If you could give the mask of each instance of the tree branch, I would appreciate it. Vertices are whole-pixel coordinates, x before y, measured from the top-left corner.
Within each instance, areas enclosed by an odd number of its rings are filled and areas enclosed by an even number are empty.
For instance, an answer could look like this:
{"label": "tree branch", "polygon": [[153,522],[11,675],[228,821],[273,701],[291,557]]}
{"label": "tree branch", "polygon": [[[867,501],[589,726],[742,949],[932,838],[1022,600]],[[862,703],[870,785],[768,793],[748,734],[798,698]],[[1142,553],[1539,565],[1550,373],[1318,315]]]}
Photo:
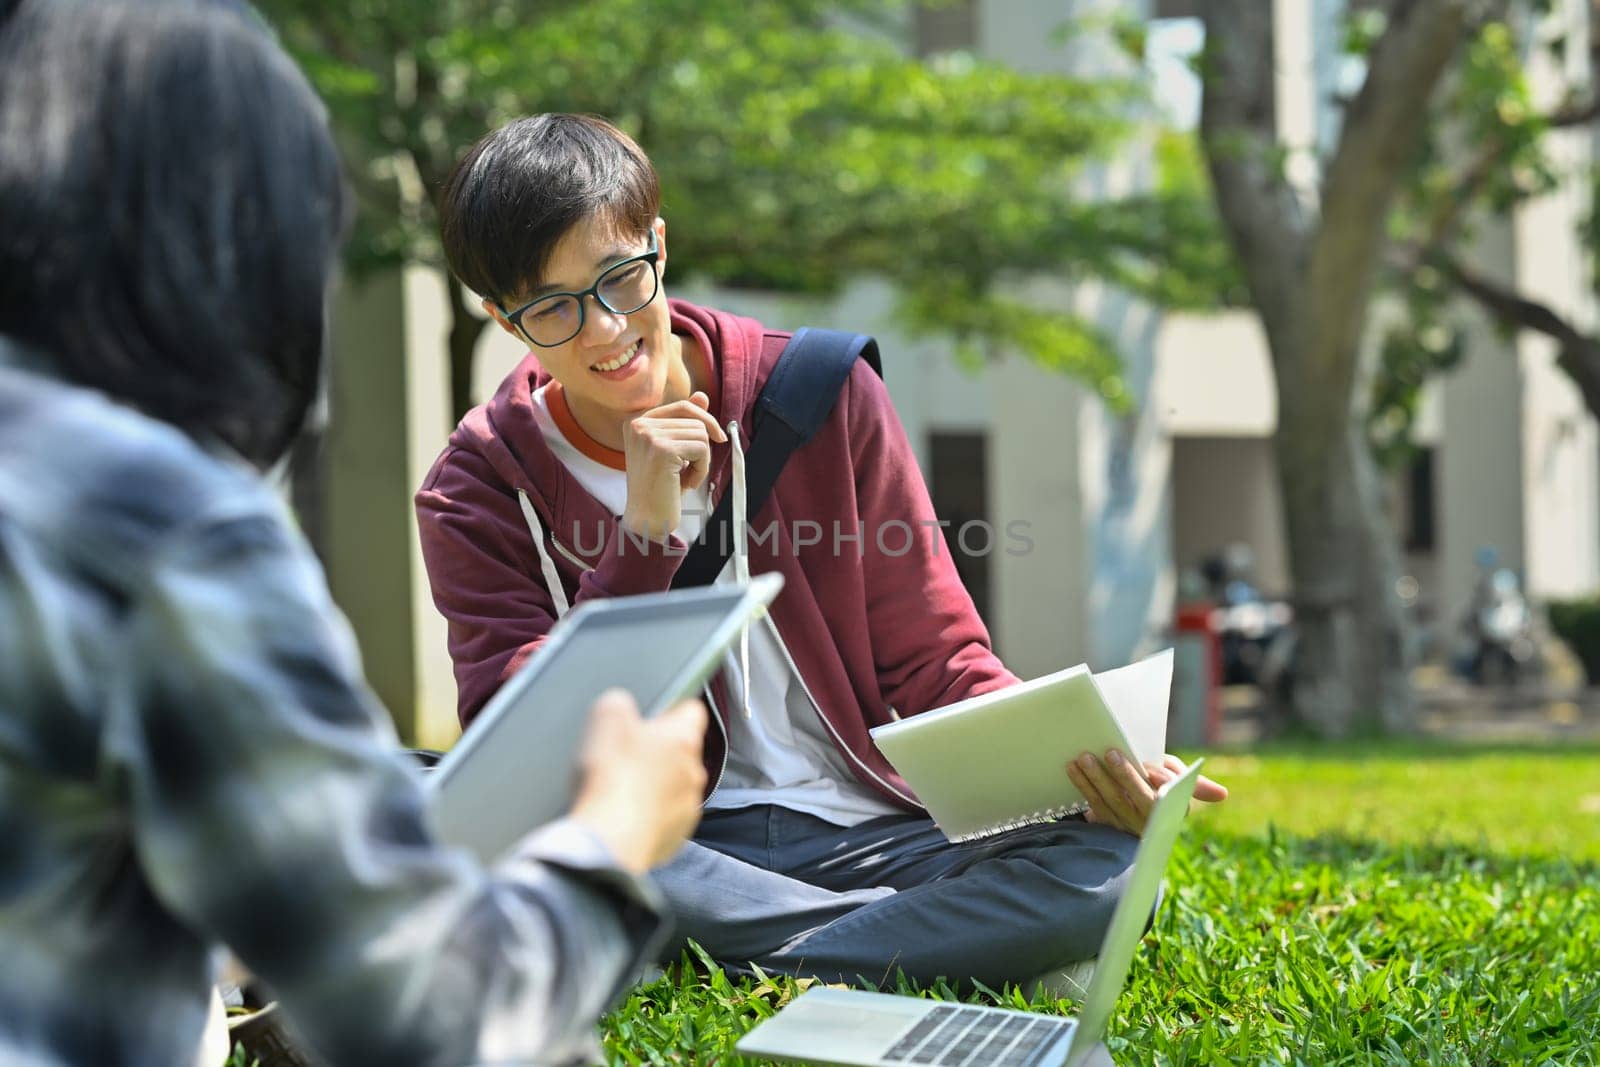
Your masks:
{"label": "tree branch", "polygon": [[[1468,27],[1467,0],[1403,0],[1392,7],[1389,26],[1372,50],[1365,80],[1342,125],[1340,139],[1327,171],[1325,184],[1323,232],[1339,232],[1352,226],[1373,235],[1361,251],[1370,262],[1397,176],[1411,159],[1425,125],[1432,93]],[[1351,245],[1343,260],[1354,261],[1357,247]]]}
{"label": "tree branch", "polygon": [[1586,335],[1548,306],[1527,298],[1506,287],[1468,269],[1449,257],[1439,256],[1435,260],[1446,275],[1463,291],[1469,294],[1494,318],[1506,325],[1542,333],[1558,343],[1557,363],[1578,388],[1590,413],[1600,416],[1600,339]]}
{"label": "tree branch", "polygon": [[1570,102],[1545,117],[1544,123],[1553,128],[1567,128],[1591,123],[1600,117],[1600,95],[1582,103]]}
{"label": "tree branch", "polygon": [[1384,225],[1402,173],[1414,154],[1427,120],[1430,98],[1471,23],[1470,10],[1491,7],[1470,0],[1400,0],[1390,8],[1388,28],[1373,48],[1365,81],[1342,126],[1341,135],[1324,183],[1323,216],[1310,257],[1311,322],[1317,341],[1307,360],[1312,389],[1349,397],[1357,362],[1345,357],[1356,346],[1365,323],[1364,302],[1369,292],[1384,237]]}
{"label": "tree branch", "polygon": [[[1434,215],[1422,244],[1424,255],[1448,245],[1454,238],[1459,224],[1482,186],[1501,164],[1510,145],[1503,137],[1495,136],[1482,146],[1448,194],[1441,198],[1440,208]],[[1600,95],[1583,103],[1568,103],[1542,118],[1543,124],[1553,129],[1588,124],[1600,117]]]}
{"label": "tree branch", "polygon": [[[1586,124],[1600,117],[1600,96],[1582,103],[1569,102],[1541,118],[1545,125],[1555,128],[1564,128]],[[1332,97],[1333,104],[1346,112],[1353,104],[1356,97],[1346,94],[1337,94]]]}
{"label": "tree branch", "polygon": [[1426,253],[1446,246],[1454,239],[1460,223],[1476,195],[1501,162],[1507,146],[1503,139],[1496,138],[1483,147],[1464,171],[1448,195],[1441,198],[1439,210],[1433,215],[1422,245]]}

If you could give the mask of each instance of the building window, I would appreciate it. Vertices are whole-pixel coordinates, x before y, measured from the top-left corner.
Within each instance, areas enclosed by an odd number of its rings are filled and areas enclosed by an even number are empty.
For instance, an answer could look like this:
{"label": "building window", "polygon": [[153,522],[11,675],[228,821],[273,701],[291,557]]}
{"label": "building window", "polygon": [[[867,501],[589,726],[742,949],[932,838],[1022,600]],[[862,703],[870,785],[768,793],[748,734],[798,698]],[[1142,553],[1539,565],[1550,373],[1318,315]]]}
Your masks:
{"label": "building window", "polygon": [[1404,548],[1409,553],[1427,553],[1435,551],[1437,539],[1437,524],[1435,482],[1435,453],[1433,448],[1419,448],[1405,472],[1404,491]]}
{"label": "building window", "polygon": [[936,432],[930,435],[929,460],[930,491],[935,512],[943,527],[943,534],[961,580],[986,624],[991,624],[991,556],[1000,548],[999,537],[1004,531],[996,531],[989,519],[986,454],[988,437],[982,432]]}
{"label": "building window", "polygon": [[918,57],[927,57],[955,51],[975,51],[977,47],[977,0],[955,0],[951,2],[928,5],[918,4],[914,10],[914,44]]}

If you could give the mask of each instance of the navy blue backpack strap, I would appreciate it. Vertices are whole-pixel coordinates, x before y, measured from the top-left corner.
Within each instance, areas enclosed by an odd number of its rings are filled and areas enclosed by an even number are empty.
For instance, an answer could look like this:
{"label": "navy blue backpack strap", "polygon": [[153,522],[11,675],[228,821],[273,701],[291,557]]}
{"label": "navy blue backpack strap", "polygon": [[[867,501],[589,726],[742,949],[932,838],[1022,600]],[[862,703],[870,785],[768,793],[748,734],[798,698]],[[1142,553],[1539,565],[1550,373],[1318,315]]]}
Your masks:
{"label": "navy blue backpack strap", "polygon": [[[806,443],[825,424],[856,361],[863,358],[881,378],[881,361],[876,341],[868,335],[802,327],[790,338],[756,401],[746,461],[747,522],[756,520],[791,453]],[[692,546],[671,583],[675,589],[712,584],[732,554],[732,491],[727,491],[714,509],[701,539]]]}

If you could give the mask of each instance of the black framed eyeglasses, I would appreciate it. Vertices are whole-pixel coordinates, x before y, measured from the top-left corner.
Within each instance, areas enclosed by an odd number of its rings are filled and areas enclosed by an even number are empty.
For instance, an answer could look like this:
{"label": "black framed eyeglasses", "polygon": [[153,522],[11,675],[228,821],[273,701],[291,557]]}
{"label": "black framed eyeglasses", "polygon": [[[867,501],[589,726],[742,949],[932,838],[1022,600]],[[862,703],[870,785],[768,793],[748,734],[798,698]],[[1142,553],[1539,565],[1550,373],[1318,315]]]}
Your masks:
{"label": "black framed eyeglasses", "polygon": [[616,263],[601,273],[592,286],[582,292],[561,292],[545,294],[509,312],[501,308],[508,321],[537,347],[556,347],[576,337],[583,328],[586,311],[586,298],[592,295],[609,312],[624,315],[636,312],[654,299],[659,287],[657,236],[652,231],[648,249],[639,255]]}

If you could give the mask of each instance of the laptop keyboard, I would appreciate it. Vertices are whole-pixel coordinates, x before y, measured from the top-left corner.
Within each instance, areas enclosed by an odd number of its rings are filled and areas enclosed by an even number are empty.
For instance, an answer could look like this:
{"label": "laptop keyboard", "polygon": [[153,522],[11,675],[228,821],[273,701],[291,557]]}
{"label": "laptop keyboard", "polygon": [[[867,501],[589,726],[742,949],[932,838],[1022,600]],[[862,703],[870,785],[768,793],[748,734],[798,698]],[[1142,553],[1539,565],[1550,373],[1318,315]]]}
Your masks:
{"label": "laptop keyboard", "polygon": [[1069,1022],[1042,1016],[961,1006],[939,1006],[924,1017],[883,1055],[884,1060],[895,1063],[936,1065],[942,1067],[1023,1067],[1038,1063],[1041,1056],[1070,1026]]}

